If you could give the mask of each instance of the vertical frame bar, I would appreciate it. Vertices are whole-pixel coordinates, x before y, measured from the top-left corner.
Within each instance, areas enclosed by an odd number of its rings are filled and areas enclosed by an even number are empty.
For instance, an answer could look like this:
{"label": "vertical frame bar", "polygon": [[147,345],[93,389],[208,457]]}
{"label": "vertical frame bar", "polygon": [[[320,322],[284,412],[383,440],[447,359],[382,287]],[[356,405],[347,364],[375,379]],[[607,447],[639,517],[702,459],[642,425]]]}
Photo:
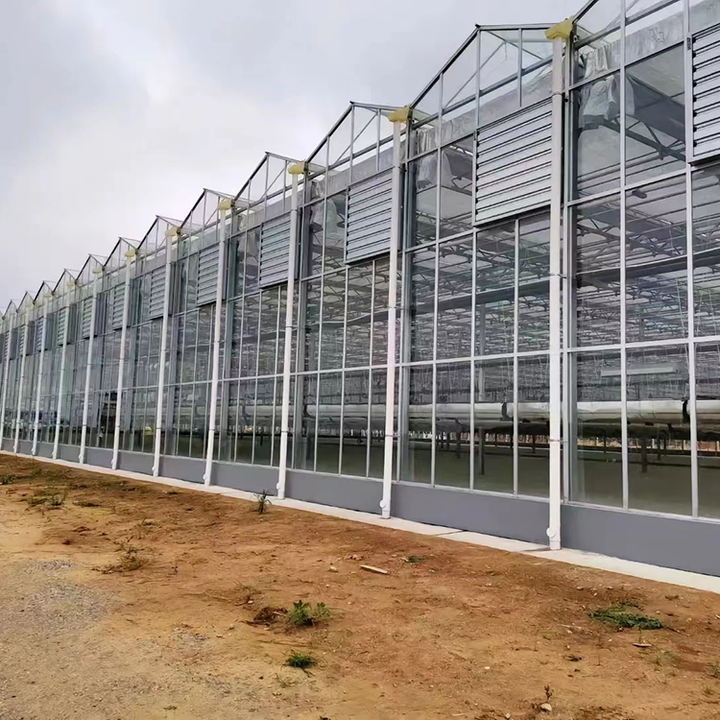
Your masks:
{"label": "vertical frame bar", "polygon": [[42,380],[45,348],[47,336],[48,316],[48,308],[50,301],[50,297],[46,296],[43,301],[44,302],[43,321],[43,329],[38,371],[37,374],[37,383],[35,405],[35,410],[33,427],[32,454],[34,457],[37,453],[41,397],[42,397]]}
{"label": "vertical frame bar", "polygon": [[102,277],[102,268],[98,267],[95,269],[96,277],[93,282],[91,315],[90,322],[90,336],[88,340],[88,345],[87,358],[85,372],[85,380],[83,402],[83,409],[80,448],[78,456],[78,461],[81,465],[85,463],[85,456],[89,410],[90,388],[92,373],[92,362],[93,356],[98,296],[98,286]]}

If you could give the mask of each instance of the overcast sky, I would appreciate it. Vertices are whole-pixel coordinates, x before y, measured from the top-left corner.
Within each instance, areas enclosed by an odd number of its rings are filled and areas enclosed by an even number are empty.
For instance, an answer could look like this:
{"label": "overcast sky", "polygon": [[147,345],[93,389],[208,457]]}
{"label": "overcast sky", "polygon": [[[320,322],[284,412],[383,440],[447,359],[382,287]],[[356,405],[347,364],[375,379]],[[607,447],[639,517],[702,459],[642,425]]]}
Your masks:
{"label": "overcast sky", "polygon": [[56,282],[63,268],[79,269],[90,252],[107,256],[118,235],[141,239],[157,213],[183,219],[203,187],[236,193],[266,150],[294,157],[307,157],[350,101],[402,105],[412,100],[476,24],[555,22],[578,10],[579,0],[393,0],[15,0],[3,2],[3,39],[0,45],[0,219],[0,309],[29,290],[33,295],[43,280]]}

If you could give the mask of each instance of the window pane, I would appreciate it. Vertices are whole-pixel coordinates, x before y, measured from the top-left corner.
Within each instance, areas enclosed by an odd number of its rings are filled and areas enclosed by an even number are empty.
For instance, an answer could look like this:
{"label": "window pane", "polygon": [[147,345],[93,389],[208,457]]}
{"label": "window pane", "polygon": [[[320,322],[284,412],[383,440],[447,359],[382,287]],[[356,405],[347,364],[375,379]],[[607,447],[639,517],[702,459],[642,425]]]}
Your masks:
{"label": "window pane", "polygon": [[305,370],[315,370],[318,366],[320,311],[320,292],[321,284],[320,280],[305,281],[305,288],[306,292],[304,313],[305,317],[304,338],[304,366]]}
{"label": "window pane", "polygon": [[346,201],[346,194],[342,193],[328,199],[326,204],[325,227],[324,272],[341,267],[344,261],[345,239]]}
{"label": "window pane", "polygon": [[300,433],[295,434],[296,452],[297,452],[295,466],[299,469],[313,470],[315,454],[315,430],[317,406],[317,375],[301,376],[298,380],[302,385],[301,407],[302,411]]}
{"label": "window pane", "polygon": [[350,266],[348,270],[347,314],[346,351],[346,358],[345,363],[347,367],[365,366],[369,364],[372,306],[373,262],[365,264]]}
{"label": "window pane", "polygon": [[435,287],[435,247],[430,247],[408,254],[409,278],[409,307],[410,361],[433,359],[433,352],[434,291]]}
{"label": "window pane", "polygon": [[[630,21],[631,15],[642,15],[642,9],[653,7],[657,3],[650,0],[642,0],[638,3],[634,3],[630,0],[627,14],[629,19],[626,28],[625,53],[626,61],[630,62],[658,51],[683,40],[683,9],[681,3],[677,2],[636,20]],[[676,70],[682,74],[682,63]]]}
{"label": "window pane", "polygon": [[240,370],[241,376],[252,376],[256,374],[257,362],[257,351],[259,316],[259,295],[244,297],[244,305],[242,339],[241,365]]}
{"label": "window pane", "polygon": [[687,348],[665,347],[627,352],[627,406],[629,441],[629,504],[632,508],[672,513],[689,514],[691,507],[689,422],[686,403],[689,396]]}
{"label": "window pane", "polygon": [[[262,375],[275,373],[275,365],[278,324],[278,288],[273,288],[262,292],[261,299],[260,330],[258,364],[257,374]],[[284,323],[284,316],[279,322]]]}
{"label": "window pane", "polygon": [[252,458],[253,429],[254,421],[255,393],[255,380],[242,381],[238,384],[237,419],[237,434],[235,446],[235,457],[237,462],[250,463]]}
{"label": "window pane", "polygon": [[407,368],[406,373],[408,408],[407,432],[403,434],[403,444],[402,479],[406,481],[427,483],[431,483],[432,449],[432,419],[433,373],[431,366]]}
{"label": "window pane", "polygon": [[442,149],[441,154],[440,224],[439,234],[441,238],[457,234],[471,229],[472,217],[471,218],[472,207],[473,159],[474,145],[472,137]]}
{"label": "window pane", "polygon": [[319,420],[318,425],[317,459],[316,470],[320,472],[339,473],[339,450],[341,429],[340,424],[340,414],[342,403],[342,373],[320,374],[319,399],[317,410]]}
{"label": "window pane", "polygon": [[696,347],[696,380],[698,484],[699,515],[707,517],[720,518],[720,426],[718,408],[720,408],[720,344],[715,343],[711,345],[700,345]]}
{"label": "window pane", "polygon": [[574,225],[576,330],[575,346],[581,346],[620,343],[620,218],[619,197],[614,197],[606,200],[576,208]]}
{"label": "window pane", "polygon": [[684,168],[685,156],[684,58],[684,48],[678,47],[631,66],[626,70],[626,182],[632,183],[665,173]]}
{"label": "window pane", "polygon": [[411,210],[410,215],[412,226],[408,236],[410,246],[420,244],[436,239],[437,195],[437,153],[433,153],[410,163],[408,180],[411,190]]}
{"label": "window pane", "polygon": [[436,421],[435,438],[436,446],[435,469],[435,484],[468,489],[470,480],[470,428],[471,368],[469,363],[438,364],[436,378]]}
{"label": "window pane", "polygon": [[598,0],[576,20],[576,36],[575,45],[582,45],[575,50],[574,65],[574,81],[590,78],[607,70],[618,67],[620,62],[620,35],[619,31],[621,14],[621,6],[619,0]]}
{"label": "window pane", "polygon": [[269,465],[271,458],[272,428],[272,419],[273,411],[275,378],[270,378],[258,379],[256,392],[254,430],[254,451],[253,464]]}
{"label": "window pane", "polygon": [[365,476],[366,472],[367,450],[368,404],[368,371],[346,372],[345,377],[343,419],[343,433],[342,474]]}
{"label": "window pane", "polygon": [[438,299],[437,322],[437,358],[469,357],[472,353],[471,344],[472,309],[472,277],[473,243],[472,237],[438,245]]}
{"label": "window pane", "polygon": [[573,500],[603,505],[622,506],[622,471],[621,374],[619,353],[589,353],[576,355],[577,399],[576,467],[572,479],[571,495]]}
{"label": "window pane", "polygon": [[[384,470],[385,420],[387,375],[386,370],[373,370],[371,374],[371,402],[369,447],[369,461],[368,476],[373,477],[383,477]],[[398,374],[396,374],[395,393],[395,418],[397,418],[397,412]],[[395,476],[395,465],[393,461],[393,479]],[[394,455],[397,451],[394,440]]]}
{"label": "window pane", "polygon": [[628,192],[626,202],[626,335],[628,342],[683,337],[687,335],[687,291],[685,197],[685,177],[648,186]]}
{"label": "window pane", "polygon": [[519,239],[519,277],[518,338],[518,351],[523,351],[547,349],[549,340],[549,216],[544,212],[542,215],[534,216],[521,220]]}
{"label": "window pane", "polygon": [[513,349],[514,329],[515,223],[511,222],[478,231],[476,238],[476,300],[475,323],[475,354],[479,356],[509,352]]}
{"label": "window pane", "polygon": [[340,272],[325,276],[324,281],[322,313],[321,356],[321,369],[341,368],[343,360],[344,315],[345,311],[345,284],[346,272]]}
{"label": "window pane", "polygon": [[518,490],[520,494],[547,496],[548,492],[549,464],[549,447],[547,433],[549,418],[549,376],[547,355],[518,359],[518,464]]}
{"label": "window pane", "polygon": [[511,415],[513,399],[513,358],[476,363],[474,396],[475,436],[474,487],[478,489],[512,493],[513,489],[513,424]]}

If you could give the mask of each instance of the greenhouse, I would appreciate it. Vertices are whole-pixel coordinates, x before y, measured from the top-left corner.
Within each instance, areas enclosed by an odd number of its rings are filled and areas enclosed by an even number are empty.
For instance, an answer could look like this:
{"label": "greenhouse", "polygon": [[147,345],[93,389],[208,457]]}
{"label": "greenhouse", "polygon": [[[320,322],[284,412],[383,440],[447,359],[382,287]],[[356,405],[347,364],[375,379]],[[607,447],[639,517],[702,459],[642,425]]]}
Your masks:
{"label": "greenhouse", "polygon": [[292,159],[268,152],[238,192],[204,190],[184,218],[156,217],[143,238],[119,238],[107,256],[94,255],[6,308],[0,326],[0,438],[6,451],[298,499],[719,575],[720,541],[720,5],[714,0],[595,0],[566,22],[514,27],[477,26],[415,100],[391,106],[351,103],[312,152]]}

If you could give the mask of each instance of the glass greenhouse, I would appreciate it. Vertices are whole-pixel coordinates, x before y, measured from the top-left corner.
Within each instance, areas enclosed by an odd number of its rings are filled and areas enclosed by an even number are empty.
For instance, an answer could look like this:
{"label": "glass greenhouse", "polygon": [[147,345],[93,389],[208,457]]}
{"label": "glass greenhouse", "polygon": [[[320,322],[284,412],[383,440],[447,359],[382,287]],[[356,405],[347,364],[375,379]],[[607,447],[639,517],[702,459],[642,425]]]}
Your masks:
{"label": "glass greenhouse", "polygon": [[143,239],[119,239],[107,257],[89,256],[83,265],[8,306],[0,324],[0,432],[3,450],[277,495],[720,575],[720,321],[720,4],[715,0],[595,0],[570,21],[548,26],[477,27],[413,102],[395,107],[351,103],[307,159],[266,154],[237,194],[205,190],[183,220],[157,216]]}

